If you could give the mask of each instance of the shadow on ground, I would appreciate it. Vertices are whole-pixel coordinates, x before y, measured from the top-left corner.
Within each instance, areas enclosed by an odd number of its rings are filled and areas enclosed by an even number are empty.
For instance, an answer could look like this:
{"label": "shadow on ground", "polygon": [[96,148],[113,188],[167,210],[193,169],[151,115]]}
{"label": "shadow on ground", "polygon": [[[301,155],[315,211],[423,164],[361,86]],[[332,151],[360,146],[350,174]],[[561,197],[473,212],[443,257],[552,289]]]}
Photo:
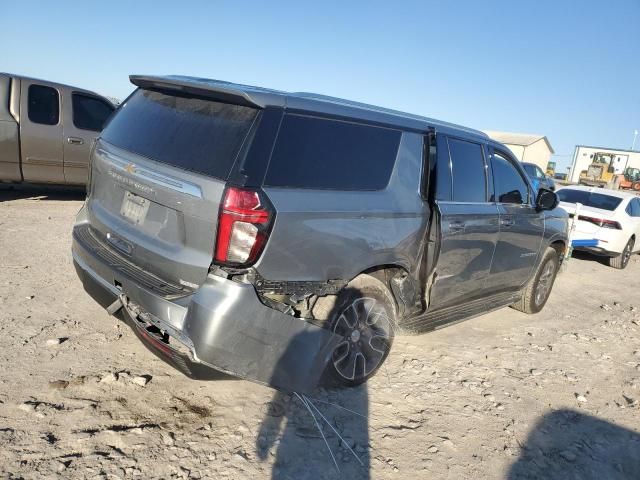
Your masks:
{"label": "shadow on ground", "polygon": [[86,193],[84,187],[68,186],[49,186],[25,184],[6,184],[0,186],[0,202],[23,199],[38,200],[59,200],[64,201],[68,200],[75,201],[81,201],[85,199]]}
{"label": "shadow on ground", "polygon": [[588,480],[631,480],[640,478],[640,434],[600,419],[572,410],[558,410],[543,416],[530,433],[523,448],[523,454],[511,468],[507,478],[511,480],[532,479],[563,480],[575,479]]}
{"label": "shadow on ground", "polygon": [[608,258],[600,255],[596,255],[583,251],[576,250],[572,252],[571,257],[578,260],[596,262],[606,266],[608,266]]}
{"label": "shadow on ground", "polygon": [[[275,368],[270,385],[281,388],[275,391],[271,401],[265,405],[264,416],[256,443],[256,454],[261,461],[272,457],[273,463],[271,478],[275,480],[284,479],[341,479],[366,480],[370,478],[369,407],[368,392],[366,383],[353,388],[337,388],[331,364],[324,365],[324,372],[317,385],[308,396],[294,391],[288,385],[303,385],[304,381],[288,382],[287,373],[298,369],[292,368],[291,359],[297,356],[284,353]],[[339,299],[328,315],[328,319],[342,319],[350,325],[359,329],[365,325],[378,325],[381,316],[371,317],[372,308],[359,310],[357,316],[347,315],[345,305],[356,305],[350,301],[366,297],[364,292],[350,287],[344,291],[344,303]],[[353,353],[353,370],[354,376],[357,368],[366,366],[357,363],[359,352],[372,353],[354,340],[342,359],[348,360]],[[326,342],[325,337],[306,333],[302,339],[304,344],[312,346],[315,342]],[[289,343],[288,349],[300,354],[295,337]],[[308,371],[309,377],[313,379],[318,372]],[[317,362],[310,362],[311,368],[316,368]],[[351,314],[357,313],[353,308]]]}

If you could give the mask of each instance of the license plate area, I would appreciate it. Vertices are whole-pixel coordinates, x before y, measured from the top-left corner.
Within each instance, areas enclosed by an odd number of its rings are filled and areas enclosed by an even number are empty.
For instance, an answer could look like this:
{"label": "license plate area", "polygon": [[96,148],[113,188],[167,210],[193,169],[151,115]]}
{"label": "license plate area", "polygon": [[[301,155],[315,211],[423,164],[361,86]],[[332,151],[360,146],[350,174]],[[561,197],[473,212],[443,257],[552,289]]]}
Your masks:
{"label": "license plate area", "polygon": [[143,223],[149,209],[150,201],[144,198],[127,191],[126,190],[123,200],[120,212],[123,217],[135,224]]}

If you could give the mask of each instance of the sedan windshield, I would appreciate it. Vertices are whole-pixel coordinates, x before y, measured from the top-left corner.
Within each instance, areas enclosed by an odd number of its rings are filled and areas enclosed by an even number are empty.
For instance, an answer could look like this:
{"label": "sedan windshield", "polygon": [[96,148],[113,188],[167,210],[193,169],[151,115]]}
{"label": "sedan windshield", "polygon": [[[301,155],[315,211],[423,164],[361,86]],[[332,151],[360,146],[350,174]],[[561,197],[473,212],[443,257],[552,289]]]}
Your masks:
{"label": "sedan windshield", "polygon": [[580,203],[589,207],[612,211],[618,207],[622,201],[622,198],[604,194],[582,190],[566,189],[562,189],[557,192],[560,201],[570,203]]}

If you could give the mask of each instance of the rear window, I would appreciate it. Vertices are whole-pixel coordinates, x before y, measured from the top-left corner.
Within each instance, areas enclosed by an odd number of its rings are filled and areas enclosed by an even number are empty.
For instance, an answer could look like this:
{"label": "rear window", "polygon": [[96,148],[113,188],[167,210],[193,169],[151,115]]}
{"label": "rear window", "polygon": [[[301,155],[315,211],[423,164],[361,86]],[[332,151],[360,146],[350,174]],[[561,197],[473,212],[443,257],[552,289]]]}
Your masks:
{"label": "rear window", "polygon": [[266,186],[318,189],[353,190],[378,190],[386,187],[393,169],[401,135],[400,131],[386,128],[294,114],[288,114],[284,116],[264,182]]}
{"label": "rear window", "polygon": [[106,127],[102,134],[104,140],[119,147],[169,165],[215,177],[223,180],[228,177],[242,143],[248,132],[257,113],[253,108],[222,103],[210,100],[140,89],[124,103]]}
{"label": "rear window", "polygon": [[599,193],[581,190],[567,189],[563,189],[556,191],[560,201],[570,203],[580,203],[585,206],[612,211],[616,209],[622,201],[622,198],[621,198]]}
{"label": "rear window", "polygon": [[31,84],[28,90],[28,117],[32,122],[45,125],[56,125],[59,121],[59,95],[57,90],[53,88],[35,84]]}

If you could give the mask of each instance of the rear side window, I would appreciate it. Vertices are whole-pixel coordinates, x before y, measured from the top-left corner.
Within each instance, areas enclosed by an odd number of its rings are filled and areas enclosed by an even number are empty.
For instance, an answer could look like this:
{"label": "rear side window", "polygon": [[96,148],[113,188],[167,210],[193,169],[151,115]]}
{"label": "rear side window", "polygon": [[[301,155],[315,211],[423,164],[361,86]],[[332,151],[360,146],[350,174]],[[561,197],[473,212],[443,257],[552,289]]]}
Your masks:
{"label": "rear side window", "polygon": [[82,94],[72,93],[73,121],[75,127],[81,129],[95,131],[101,131],[107,119],[115,108],[102,100],[94,97]]}
{"label": "rear side window", "polygon": [[491,198],[492,202],[515,204],[524,204],[528,203],[529,197],[529,191],[526,183],[522,176],[511,162],[501,154],[495,153],[491,159],[491,165],[493,173],[494,183],[494,194]]}
{"label": "rear side window", "polygon": [[560,201],[571,203],[581,203],[581,204],[589,207],[612,211],[618,207],[622,201],[622,198],[594,192],[567,188],[556,191]]}
{"label": "rear side window", "polygon": [[631,208],[631,216],[634,217],[640,217],[640,200],[638,199],[634,199],[630,202]]}
{"label": "rear side window", "polygon": [[203,98],[164,93],[163,92],[139,89],[122,106],[109,122],[101,135],[103,139],[119,147],[169,165],[226,180],[234,163],[235,158],[248,132],[257,113],[256,109],[248,107],[222,103]]}
{"label": "rear side window", "polygon": [[28,114],[29,120],[35,123],[47,125],[56,125],[59,121],[59,95],[57,89],[41,85],[31,84],[28,90]]}
{"label": "rear side window", "polygon": [[318,189],[353,190],[378,190],[386,187],[393,169],[401,135],[400,131],[380,127],[294,114],[288,114],[284,116],[264,182],[266,186]]}
{"label": "rear side window", "polygon": [[485,166],[482,148],[480,144],[449,138],[448,141],[451,158],[453,185],[453,200],[457,202],[475,202],[480,203],[487,202]]}

